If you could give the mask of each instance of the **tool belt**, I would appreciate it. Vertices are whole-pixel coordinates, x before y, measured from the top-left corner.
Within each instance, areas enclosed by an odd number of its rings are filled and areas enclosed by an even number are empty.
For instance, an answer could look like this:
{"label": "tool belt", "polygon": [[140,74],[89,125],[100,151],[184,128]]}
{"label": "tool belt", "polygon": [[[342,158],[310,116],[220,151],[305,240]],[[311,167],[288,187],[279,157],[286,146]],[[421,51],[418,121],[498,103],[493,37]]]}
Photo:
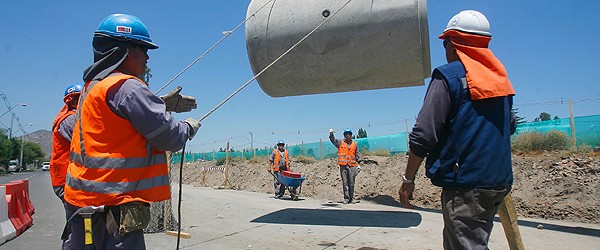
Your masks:
{"label": "tool belt", "polygon": [[[77,216],[91,216],[95,222],[99,221],[101,219],[105,221],[108,233],[113,234],[117,229],[120,235],[124,236],[132,232],[145,229],[148,225],[151,219],[150,206],[148,203],[142,202],[131,202],[115,206],[103,206],[95,207],[91,206],[80,208],[70,217],[66,224],[61,237],[63,241],[67,239],[71,231],[70,224],[73,219]],[[117,211],[117,207],[119,211],[119,224],[117,221],[113,213]]]}

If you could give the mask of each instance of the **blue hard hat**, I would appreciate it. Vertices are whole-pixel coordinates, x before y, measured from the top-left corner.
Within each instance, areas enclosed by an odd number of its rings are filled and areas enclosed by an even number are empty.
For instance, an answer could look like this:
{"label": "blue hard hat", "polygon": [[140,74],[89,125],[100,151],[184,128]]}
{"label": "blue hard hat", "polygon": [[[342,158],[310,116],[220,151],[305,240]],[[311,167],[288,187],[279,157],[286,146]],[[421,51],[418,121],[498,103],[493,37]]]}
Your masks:
{"label": "blue hard hat", "polygon": [[348,133],[352,135],[353,134],[351,129],[348,128],[344,130],[343,134],[344,134]]}
{"label": "blue hard hat", "polygon": [[285,145],[285,144],[283,140],[279,140],[277,143],[277,145],[281,144]]}
{"label": "blue hard hat", "polygon": [[125,40],[148,48],[149,49],[156,49],[159,47],[152,42],[148,29],[138,17],[132,15],[122,14],[113,14],[103,20],[94,34],[101,34],[120,40]]}
{"label": "blue hard hat", "polygon": [[80,93],[82,90],[82,85],[76,83],[68,86],[65,91],[64,96],[66,96],[73,93]]}

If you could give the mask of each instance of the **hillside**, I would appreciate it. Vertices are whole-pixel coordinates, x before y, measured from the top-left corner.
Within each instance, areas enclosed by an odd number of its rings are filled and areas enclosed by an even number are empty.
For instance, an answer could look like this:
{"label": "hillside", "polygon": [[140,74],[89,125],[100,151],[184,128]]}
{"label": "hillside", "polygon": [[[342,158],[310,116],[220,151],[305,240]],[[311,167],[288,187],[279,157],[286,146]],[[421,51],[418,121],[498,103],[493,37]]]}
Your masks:
{"label": "hillside", "polygon": [[52,150],[52,135],[51,131],[45,130],[40,130],[33,132],[25,136],[25,141],[27,142],[31,142],[39,144],[42,150],[45,154],[45,158],[48,159],[50,158]]}

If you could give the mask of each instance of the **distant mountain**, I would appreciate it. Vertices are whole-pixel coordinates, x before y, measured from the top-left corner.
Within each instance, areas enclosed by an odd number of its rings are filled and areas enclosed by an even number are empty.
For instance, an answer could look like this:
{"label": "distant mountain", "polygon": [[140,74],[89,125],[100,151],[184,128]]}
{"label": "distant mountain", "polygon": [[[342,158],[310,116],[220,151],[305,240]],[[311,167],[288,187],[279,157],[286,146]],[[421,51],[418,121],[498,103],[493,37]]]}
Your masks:
{"label": "distant mountain", "polygon": [[51,155],[52,149],[52,135],[51,131],[45,130],[39,130],[26,135],[25,136],[25,142],[31,142],[39,144],[41,148],[45,154],[45,159],[49,160]]}

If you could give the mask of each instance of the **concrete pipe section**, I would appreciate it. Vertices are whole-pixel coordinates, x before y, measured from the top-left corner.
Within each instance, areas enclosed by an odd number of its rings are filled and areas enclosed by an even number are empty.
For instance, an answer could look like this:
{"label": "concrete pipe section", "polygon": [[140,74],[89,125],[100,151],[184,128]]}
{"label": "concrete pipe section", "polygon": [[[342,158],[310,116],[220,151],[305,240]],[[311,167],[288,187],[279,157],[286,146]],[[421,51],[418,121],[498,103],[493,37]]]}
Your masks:
{"label": "concrete pipe section", "polygon": [[259,8],[266,4],[269,0],[252,0],[248,8],[247,16],[257,13],[255,18],[250,18],[246,24],[246,42],[249,59],[253,72],[257,74],[327,18],[331,19],[286,56],[257,78],[262,90],[272,97],[278,97],[414,86],[423,85],[431,70],[430,63],[428,26],[426,0],[353,0],[334,16],[332,15],[348,1],[342,0],[274,0],[258,12]]}

